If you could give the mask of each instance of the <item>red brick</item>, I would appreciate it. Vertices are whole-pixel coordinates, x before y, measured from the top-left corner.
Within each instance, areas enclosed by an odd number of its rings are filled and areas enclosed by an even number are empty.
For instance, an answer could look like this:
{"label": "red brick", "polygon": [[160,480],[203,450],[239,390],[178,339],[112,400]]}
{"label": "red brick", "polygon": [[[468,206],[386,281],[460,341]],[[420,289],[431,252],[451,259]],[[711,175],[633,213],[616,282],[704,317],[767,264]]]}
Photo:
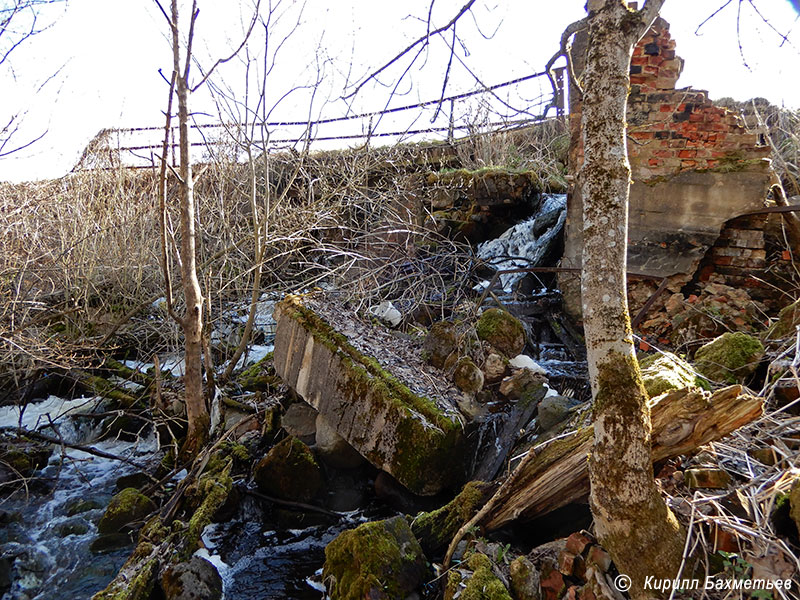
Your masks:
{"label": "red brick", "polygon": [[652,167],[657,167],[661,166],[662,162],[660,159],[654,158],[652,158],[648,160],[648,165]]}
{"label": "red brick", "polygon": [[635,131],[629,133],[629,136],[637,140],[650,140],[654,138],[653,132],[647,131]]}
{"label": "red brick", "polygon": [[575,532],[567,538],[565,547],[567,551],[576,555],[584,554],[583,553],[586,547],[595,542],[590,536],[583,532]]}
{"label": "red brick", "polygon": [[697,165],[697,161],[689,159],[683,159],[681,163],[681,168],[689,169],[691,168],[695,168]]}
{"label": "red brick", "polygon": [[681,158],[691,158],[695,156],[696,156],[697,151],[695,150],[683,149],[685,150],[680,150],[678,153],[678,157]]}

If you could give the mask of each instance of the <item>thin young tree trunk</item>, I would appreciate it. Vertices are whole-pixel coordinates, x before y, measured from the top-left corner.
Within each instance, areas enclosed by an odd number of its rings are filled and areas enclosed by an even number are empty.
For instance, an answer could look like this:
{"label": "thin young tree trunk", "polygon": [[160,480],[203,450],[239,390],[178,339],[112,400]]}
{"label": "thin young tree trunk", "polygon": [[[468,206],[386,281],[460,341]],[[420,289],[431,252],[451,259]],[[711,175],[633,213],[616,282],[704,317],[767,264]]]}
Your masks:
{"label": "thin young tree trunk", "polygon": [[588,46],[583,83],[584,94],[582,120],[584,163],[579,176],[582,189],[584,232],[582,297],[589,368],[594,404],[594,443],[589,463],[591,488],[590,501],[598,538],[614,559],[620,573],[632,578],[632,595],[637,598],[651,598],[658,595],[644,589],[645,577],[674,578],[680,566],[684,539],[681,528],[660,495],[654,482],[651,459],[651,427],[648,400],[636,361],[626,295],[627,230],[630,172],[626,144],[626,113],[631,55],[636,43],[655,18],[663,0],[649,0],[641,11],[629,10],[620,0],[590,0]]}
{"label": "thin young tree trunk", "polygon": [[188,133],[189,110],[188,103],[189,90],[187,81],[191,62],[191,50],[193,27],[197,12],[193,4],[185,67],[181,69],[177,0],[172,0],[173,42],[173,67],[176,74],[180,154],[180,170],[181,275],[186,310],[181,322],[185,341],[185,369],[184,380],[188,430],[186,440],[181,453],[186,457],[194,457],[207,440],[209,425],[209,416],[203,392],[201,359],[202,353],[202,321],[203,299],[197,274],[196,253],[195,203]]}

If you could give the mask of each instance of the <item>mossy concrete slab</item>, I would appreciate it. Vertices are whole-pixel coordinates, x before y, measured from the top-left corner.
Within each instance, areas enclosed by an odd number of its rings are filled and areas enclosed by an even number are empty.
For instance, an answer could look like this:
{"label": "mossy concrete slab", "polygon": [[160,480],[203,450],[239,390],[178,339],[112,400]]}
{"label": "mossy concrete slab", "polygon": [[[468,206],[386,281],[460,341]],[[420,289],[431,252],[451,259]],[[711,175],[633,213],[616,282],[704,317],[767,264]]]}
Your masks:
{"label": "mossy concrete slab", "polygon": [[[307,306],[299,296],[289,296],[276,306],[275,368],[278,375],[324,417],[347,442],[375,466],[389,473],[412,492],[422,495],[432,495],[461,483],[464,477],[464,441],[457,408],[415,393],[395,376],[384,370],[376,360],[355,349],[348,339]],[[375,352],[390,352],[391,348],[376,348]]]}

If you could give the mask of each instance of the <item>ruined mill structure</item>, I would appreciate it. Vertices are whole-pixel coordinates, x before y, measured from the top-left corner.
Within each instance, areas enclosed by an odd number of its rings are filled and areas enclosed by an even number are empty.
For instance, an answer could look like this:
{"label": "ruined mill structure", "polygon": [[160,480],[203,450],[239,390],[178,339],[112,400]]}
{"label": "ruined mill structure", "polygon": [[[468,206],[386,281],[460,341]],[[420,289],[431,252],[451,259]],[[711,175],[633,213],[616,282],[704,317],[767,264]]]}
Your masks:
{"label": "ruined mill structure", "polygon": [[[630,194],[628,271],[651,277],[631,280],[630,285],[655,289],[666,276],[666,290],[676,293],[691,280],[705,281],[714,273],[727,285],[748,289],[754,298],[762,299],[768,294],[759,278],[766,266],[764,227],[768,217],[763,214],[747,214],[763,208],[771,177],[768,145],[757,132],[747,130],[739,115],[710,101],[706,92],[689,87],[675,88],[684,63],[676,54],[668,23],[660,17],[635,48],[631,64],[631,86],[628,104],[628,149],[633,181]],[[582,242],[582,204],[580,190],[573,180],[569,196],[562,267],[580,267]],[[570,89],[570,173],[577,174],[582,161],[580,90],[573,83]],[[580,283],[574,276],[561,277],[567,311],[576,316],[580,313]],[[575,72],[580,74],[586,41],[586,34],[577,36],[573,50]]]}

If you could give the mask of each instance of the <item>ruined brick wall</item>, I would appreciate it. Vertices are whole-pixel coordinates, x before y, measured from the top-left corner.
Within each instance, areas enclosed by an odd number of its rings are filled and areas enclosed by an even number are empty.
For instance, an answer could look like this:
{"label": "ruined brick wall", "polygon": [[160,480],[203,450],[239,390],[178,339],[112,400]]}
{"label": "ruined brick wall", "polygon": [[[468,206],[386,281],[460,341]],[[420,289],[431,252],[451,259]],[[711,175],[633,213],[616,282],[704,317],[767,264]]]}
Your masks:
{"label": "ruined brick wall", "polygon": [[[746,129],[744,122],[734,112],[710,102],[706,91],[675,87],[684,62],[677,56],[667,21],[659,18],[635,48],[631,64],[631,86],[628,104],[628,149],[632,172],[629,218],[629,271],[670,278],[670,290],[677,291],[692,278],[711,247],[715,246],[726,221],[763,206],[770,175],[769,147],[760,143],[759,135]],[[582,231],[582,203],[577,185],[570,190],[563,266],[578,267],[581,263]],[[731,277],[745,277],[761,256],[760,252],[733,256],[739,247],[729,246],[717,250],[719,260],[703,263],[707,270],[717,263]],[[570,173],[577,175],[583,158],[580,126],[581,106],[579,90],[572,86],[570,90]],[[578,282],[562,280],[568,310],[577,315],[580,311]],[[580,73],[586,40],[577,38],[573,47],[575,71]],[[762,249],[743,246],[742,252]]]}

